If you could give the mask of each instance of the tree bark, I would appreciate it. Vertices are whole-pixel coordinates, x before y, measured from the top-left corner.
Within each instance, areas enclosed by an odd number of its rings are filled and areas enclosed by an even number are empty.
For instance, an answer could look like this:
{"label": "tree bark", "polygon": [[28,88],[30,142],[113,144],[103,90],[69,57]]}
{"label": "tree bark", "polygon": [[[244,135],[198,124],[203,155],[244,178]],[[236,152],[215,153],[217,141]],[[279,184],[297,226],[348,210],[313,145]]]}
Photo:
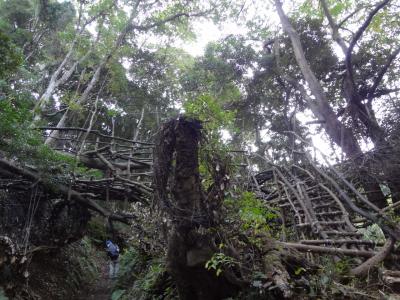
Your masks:
{"label": "tree bark", "polygon": [[[309,96],[306,97],[307,104],[318,120],[325,120],[323,127],[331,139],[346,153],[349,158],[354,160],[356,164],[363,156],[362,151],[352,131],[341,123],[330,105],[327,97],[320,83],[311,69],[306,59],[304,51],[298,34],[293,27],[282,9],[282,5],[279,0],[275,0],[275,5],[283,27],[289,36],[295,55],[296,60],[306,81],[311,92],[315,99],[313,99]],[[365,190],[369,195],[370,200],[376,204],[380,208],[385,207],[387,203],[380,189],[379,183],[375,180],[371,182],[364,182],[363,186]],[[297,84],[299,88],[304,89],[303,95],[307,95],[305,88]],[[361,178],[368,174],[361,170]]]}
{"label": "tree bark", "polygon": [[375,256],[371,257],[366,261],[362,264],[355,268],[351,270],[351,274],[357,276],[361,276],[365,275],[369,272],[371,268],[382,262],[390,253],[395,243],[395,239],[389,238],[383,247]]}
{"label": "tree bark", "polygon": [[57,69],[52,75],[46,90],[39,99],[34,109],[36,116],[35,120],[39,119],[39,113],[45,106],[49,101],[51,97],[59,86],[65,83],[72,75],[76,69],[78,65],[82,63],[89,55],[91,53],[91,49],[84,55],[80,59],[73,63],[71,67],[63,73],[63,75],[59,78],[58,78],[64,66],[69,60],[72,53],[73,48],[71,46],[70,52],[66,56],[63,61]]}
{"label": "tree bark", "polygon": [[[34,108],[34,113],[39,114],[40,112],[48,102],[50,98],[54,92],[59,86],[63,84],[71,77],[77,66],[83,62],[89,55],[93,49],[90,49],[68,69],[63,71],[64,67],[70,62],[75,47],[87,26],[104,14],[104,11],[101,11],[87,20],[81,25],[82,17],[82,2],[79,9],[77,24],[76,25],[77,29],[73,40],[66,55],[60,64],[57,68],[52,75],[45,91],[40,97]],[[111,9],[116,4],[112,3],[110,7],[104,9]],[[35,121],[36,121],[41,117],[36,114]]]}
{"label": "tree bark", "polygon": [[[100,77],[100,74],[103,68],[108,61],[108,56],[97,68],[88,85],[81,96],[76,103],[76,104],[81,105],[85,103],[91,92],[97,83]],[[60,131],[56,130],[55,130],[51,132],[50,133],[45,142],[45,144],[50,146],[54,146],[56,142],[60,135]],[[66,111],[58,122],[56,127],[59,128],[65,127],[67,121],[71,113],[70,109],[67,109]]]}
{"label": "tree bark", "polygon": [[[389,0],[385,0],[377,4],[373,10],[369,14],[364,22],[360,27],[348,46],[340,35],[339,30],[339,26],[331,15],[327,2],[324,0],[320,0],[324,13],[327,18],[332,31],[332,37],[341,48],[343,53],[346,57],[346,67],[347,71],[343,89],[348,105],[352,107],[357,113],[358,118],[364,125],[367,130],[367,134],[371,139],[374,144],[378,154],[378,163],[368,162],[368,166],[377,173],[383,172],[386,181],[392,193],[392,198],[394,202],[400,201],[400,181],[396,178],[400,178],[400,173],[396,165],[391,162],[396,154],[393,155],[393,150],[389,142],[387,133],[379,124],[376,118],[375,113],[372,108],[372,102],[376,95],[375,93],[385,74],[394,60],[400,52],[400,47],[396,47],[391,55],[389,55],[385,63],[375,78],[372,86],[368,89],[366,98],[368,103],[362,104],[362,98],[356,85],[353,77],[352,52],[357,42],[368,27],[376,13],[388,4]],[[372,197],[381,197],[379,194]],[[379,191],[378,186],[375,188]],[[365,175],[371,176],[366,173]]]}
{"label": "tree bark", "polygon": [[[165,124],[162,128],[156,144],[154,170],[158,204],[169,216],[172,223],[172,227],[169,232],[167,258],[167,267],[176,282],[180,300],[213,300],[222,299],[233,295],[238,291],[238,286],[229,281],[223,274],[217,277],[214,271],[209,271],[205,268],[205,264],[217,250],[214,244],[215,234],[207,230],[214,221],[213,214],[208,207],[205,195],[202,190],[199,174],[198,147],[201,127],[198,121],[181,118],[177,120],[173,120]],[[168,179],[172,169],[172,157],[176,157],[175,167],[173,172],[174,176],[170,196],[167,190]],[[213,193],[214,201],[218,201],[217,195]]]}

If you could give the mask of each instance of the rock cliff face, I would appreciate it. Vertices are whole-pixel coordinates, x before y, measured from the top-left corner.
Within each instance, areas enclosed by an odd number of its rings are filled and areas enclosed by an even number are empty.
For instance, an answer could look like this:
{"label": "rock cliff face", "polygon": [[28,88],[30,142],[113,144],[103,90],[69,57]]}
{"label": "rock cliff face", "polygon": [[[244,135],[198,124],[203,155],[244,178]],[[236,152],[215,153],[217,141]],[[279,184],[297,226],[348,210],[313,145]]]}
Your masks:
{"label": "rock cliff face", "polygon": [[0,234],[8,237],[20,247],[30,249],[34,246],[60,246],[71,242],[81,238],[90,216],[86,208],[74,202],[69,202],[62,199],[54,199],[42,192],[29,191],[24,193],[11,191],[0,193]]}
{"label": "rock cliff face", "polygon": [[60,199],[45,191],[39,186],[32,187],[27,184],[27,191],[4,190],[0,191],[0,286],[9,294],[18,289],[30,276],[29,265],[36,260],[34,258],[50,251],[56,251],[63,246],[67,245],[82,238],[88,221],[91,217],[86,208],[74,202]]}

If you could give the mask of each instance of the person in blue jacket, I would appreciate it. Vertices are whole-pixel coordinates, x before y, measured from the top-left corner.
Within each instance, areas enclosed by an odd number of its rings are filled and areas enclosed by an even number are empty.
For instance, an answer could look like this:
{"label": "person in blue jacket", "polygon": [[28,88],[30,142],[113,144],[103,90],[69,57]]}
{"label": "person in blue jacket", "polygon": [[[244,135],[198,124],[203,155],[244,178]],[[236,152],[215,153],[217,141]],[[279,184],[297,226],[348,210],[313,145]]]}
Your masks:
{"label": "person in blue jacket", "polygon": [[120,251],[118,245],[114,244],[111,240],[107,240],[106,243],[106,247],[107,255],[108,255],[110,259],[109,272],[109,277],[112,279],[116,278],[119,268],[118,257],[119,259],[119,253]]}

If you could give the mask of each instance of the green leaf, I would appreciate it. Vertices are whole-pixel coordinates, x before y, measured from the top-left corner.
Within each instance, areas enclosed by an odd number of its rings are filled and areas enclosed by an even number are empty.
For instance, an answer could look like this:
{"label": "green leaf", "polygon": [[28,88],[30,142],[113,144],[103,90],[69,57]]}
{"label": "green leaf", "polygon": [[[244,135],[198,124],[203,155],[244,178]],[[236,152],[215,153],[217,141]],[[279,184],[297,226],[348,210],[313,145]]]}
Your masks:
{"label": "green leaf", "polygon": [[125,292],[125,290],[119,289],[117,290],[116,290],[112,293],[111,298],[111,300],[116,300],[120,299]]}
{"label": "green leaf", "polygon": [[5,296],[5,294],[3,288],[0,288],[0,300],[8,300],[9,298]]}
{"label": "green leaf", "polygon": [[300,275],[302,272],[306,272],[306,269],[302,267],[298,267],[295,271],[295,275]]}
{"label": "green leaf", "polygon": [[343,2],[337,2],[334,6],[330,11],[331,15],[335,17],[342,13],[345,8],[345,6]]}

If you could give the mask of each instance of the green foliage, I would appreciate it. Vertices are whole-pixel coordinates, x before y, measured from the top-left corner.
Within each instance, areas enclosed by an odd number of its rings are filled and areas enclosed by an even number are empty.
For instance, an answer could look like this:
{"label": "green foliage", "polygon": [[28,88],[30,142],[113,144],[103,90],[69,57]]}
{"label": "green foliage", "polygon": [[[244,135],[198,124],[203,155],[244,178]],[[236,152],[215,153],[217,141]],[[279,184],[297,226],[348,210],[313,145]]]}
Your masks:
{"label": "green foliage", "polygon": [[109,84],[109,90],[115,94],[122,93],[128,91],[128,85],[129,83],[126,77],[126,71],[122,65],[117,62],[112,62],[114,63],[110,63],[108,68],[110,77]]}
{"label": "green foliage", "polygon": [[315,297],[319,296],[327,297],[333,295],[342,295],[343,291],[340,289],[336,283],[338,283],[348,275],[352,263],[354,263],[351,258],[344,258],[338,261],[334,261],[332,257],[327,256],[325,257],[321,257],[322,260],[320,264],[321,267],[319,271],[318,276],[314,276],[310,278],[309,285],[309,297]]}
{"label": "green foliage", "polygon": [[30,109],[30,102],[16,97],[9,100],[4,100],[0,102],[0,149],[10,158],[18,159],[21,163],[33,165],[42,173],[42,176],[52,179],[55,173],[64,174],[68,174],[74,164],[74,159],[70,157],[61,154],[51,149],[43,143],[43,138],[39,131],[31,128],[32,116]]}
{"label": "green foliage", "polygon": [[16,155],[19,160],[23,162],[32,164],[38,167],[41,172],[50,173],[63,168],[65,164],[72,164],[73,159],[60,154],[54,151],[47,146],[43,144],[43,140],[39,131],[29,128],[31,124],[32,116],[28,108],[29,104],[25,101],[19,101],[14,99],[10,101],[5,100],[0,102],[0,149],[4,151],[11,157]]}
{"label": "green foliage", "polygon": [[[369,227],[364,228],[360,228],[359,230],[363,235],[363,239],[376,242],[377,243],[385,243],[386,239],[384,234],[382,230],[379,226],[379,225],[374,223],[374,224],[367,226]],[[398,218],[397,214],[394,214],[394,216],[396,216]]]}
{"label": "green foliage", "polygon": [[218,276],[222,273],[225,268],[229,268],[234,266],[237,262],[235,259],[222,253],[216,253],[206,262],[205,267],[208,270],[215,270],[216,274],[216,276]]}
{"label": "green foliage", "polygon": [[136,274],[140,274],[146,266],[149,258],[141,253],[140,253],[134,249],[128,248],[120,257],[120,267],[117,280],[116,287],[122,289],[126,289],[132,282],[136,278]]}
{"label": "green foliage", "polygon": [[[176,18],[174,21],[163,24],[156,29],[157,33],[163,33],[174,37],[175,38],[180,37],[178,38],[184,39],[189,41],[195,39],[195,35],[192,30],[190,21],[186,18]],[[172,2],[171,4],[161,11],[157,12],[153,17],[153,20],[157,22],[169,18],[174,15],[178,12],[185,11],[188,9],[188,5],[183,5],[183,3],[178,2],[174,3]]]}
{"label": "green foliage", "polygon": [[4,31],[11,35],[12,40],[17,46],[22,47],[27,40],[31,38],[31,34],[25,29],[29,26],[29,21],[33,17],[34,9],[32,1],[26,0],[16,0],[12,1],[0,1],[0,28]]}
{"label": "green foliage", "polygon": [[306,269],[302,267],[297,267],[294,272],[294,274],[298,276],[299,275],[303,273],[304,272],[306,272]]}
{"label": "green foliage", "polygon": [[90,239],[93,243],[100,247],[104,246],[104,241],[107,240],[108,236],[107,229],[104,223],[104,219],[99,217],[92,217],[87,225],[87,230],[86,234]]}
{"label": "green foliage", "polygon": [[125,290],[120,289],[113,291],[113,292],[111,296],[111,300],[117,300],[121,298],[125,292]]}
{"label": "green foliage", "polygon": [[150,292],[155,288],[159,278],[164,271],[165,273],[165,267],[161,261],[152,261],[147,270],[147,272],[145,276],[139,280],[137,282],[138,286],[142,287],[143,291]]}
{"label": "green foliage", "polygon": [[99,269],[96,263],[92,258],[94,252],[97,252],[98,250],[94,248],[92,243],[90,239],[88,237],[84,237],[80,242],[82,254],[78,256],[77,257],[80,267],[81,270],[85,270],[85,274],[81,273],[80,277],[82,281],[87,280],[88,280],[92,281],[96,279],[98,275]]}
{"label": "green foliage", "polygon": [[202,177],[202,182],[205,189],[209,188],[214,182],[213,174],[215,173],[215,168],[220,168],[224,167],[228,176],[233,170],[231,160],[227,152],[229,147],[222,139],[222,130],[234,130],[234,125],[235,111],[224,111],[221,105],[216,99],[209,95],[202,95],[194,100],[190,100],[184,103],[184,108],[187,116],[201,121],[203,126],[204,139],[207,143],[205,147],[201,147],[199,155],[200,160],[199,171]]}
{"label": "green foliage", "polygon": [[235,115],[235,111],[225,111],[220,103],[215,98],[210,95],[202,95],[195,99],[185,102],[183,106],[187,116],[197,119],[202,121],[206,130],[212,133],[216,133],[214,132],[225,128],[232,128]]}
{"label": "green foliage", "polygon": [[346,1],[344,1],[338,2],[336,0],[333,6],[330,10],[330,13],[335,17],[339,16],[346,8],[346,2],[349,3]]}
{"label": "green foliage", "polygon": [[241,221],[243,229],[250,230],[255,233],[260,232],[269,232],[273,229],[272,224],[278,219],[278,214],[273,210],[269,208],[260,200],[255,197],[254,193],[245,191],[247,192],[243,192],[239,199],[235,200],[229,199],[225,202],[228,207],[232,207],[237,211]]}
{"label": "green foliage", "polygon": [[4,100],[0,101],[0,150],[9,158],[17,159],[20,163],[34,166],[41,174],[42,178],[47,178],[50,182],[54,179],[54,175],[58,173],[58,180],[67,180],[71,172],[75,172],[76,175],[98,179],[104,177],[101,171],[77,165],[77,161],[72,157],[64,155],[52,149],[43,143],[43,137],[40,131],[32,128],[32,123],[31,102],[26,100],[24,95],[17,95],[11,94],[8,100]]}
{"label": "green foliage", "polygon": [[118,299],[124,300],[133,299],[139,299],[143,300],[152,299],[176,299],[176,291],[171,282],[171,278],[166,272],[164,259],[151,258],[147,255],[139,252],[137,250],[130,248],[121,257],[119,274],[113,295]]}
{"label": "green foliage", "polygon": [[18,67],[22,62],[22,58],[21,54],[15,45],[11,41],[11,40],[4,32],[0,30],[0,79],[6,78],[10,76]]}
{"label": "green foliage", "polygon": [[78,166],[77,168],[76,166],[75,172],[85,177],[89,177],[93,179],[99,179],[103,178],[103,173],[101,170],[93,169],[88,168],[84,166]]}
{"label": "green foliage", "polygon": [[5,296],[5,294],[3,288],[0,288],[0,300],[8,300],[9,298]]}
{"label": "green foliage", "polygon": [[85,286],[92,284],[98,277],[99,272],[102,267],[98,264],[99,258],[98,260],[99,251],[94,246],[90,238],[85,237],[80,241],[68,246],[65,253],[66,258],[64,259],[68,261],[67,270],[63,270],[66,272],[64,280],[66,287],[73,290],[78,290]]}
{"label": "green foliage", "polygon": [[75,15],[75,9],[72,3],[67,1],[60,3],[56,1],[52,2],[53,1],[42,1],[41,0],[42,4],[40,8],[39,16],[42,22],[43,22],[48,26],[52,28],[52,30],[61,30],[65,28],[73,19]]}
{"label": "green foliage", "polygon": [[246,38],[239,36],[230,36],[220,41],[208,44],[206,48],[204,56],[195,60],[195,63],[183,72],[181,81],[184,88],[187,92],[190,99],[194,99],[203,94],[209,94],[216,98],[222,104],[232,104],[241,100],[243,95],[240,87],[240,83],[251,67],[251,64],[256,58],[254,49],[250,45],[246,44]]}

